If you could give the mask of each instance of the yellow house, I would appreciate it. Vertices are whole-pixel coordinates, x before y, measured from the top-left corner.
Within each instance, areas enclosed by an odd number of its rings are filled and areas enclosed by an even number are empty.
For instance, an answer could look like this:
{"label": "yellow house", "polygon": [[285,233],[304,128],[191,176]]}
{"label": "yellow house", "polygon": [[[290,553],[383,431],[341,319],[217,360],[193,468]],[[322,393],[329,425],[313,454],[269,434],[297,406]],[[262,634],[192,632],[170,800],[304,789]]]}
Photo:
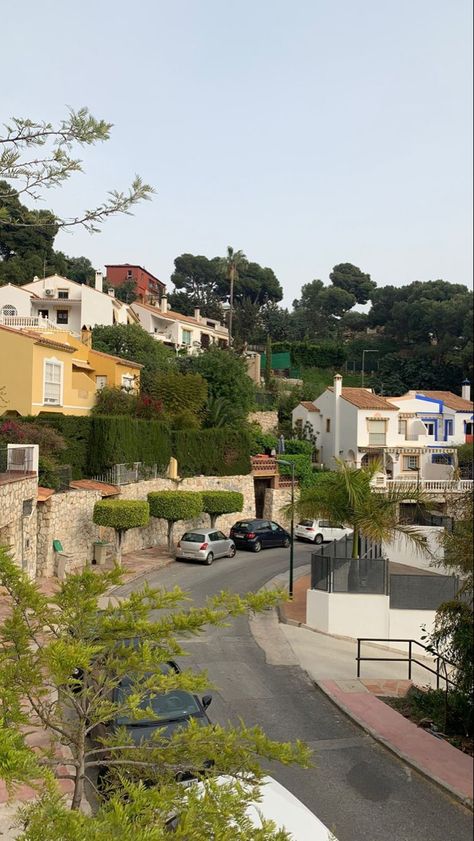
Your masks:
{"label": "yellow house", "polygon": [[35,415],[49,412],[70,415],[87,415],[95,404],[97,391],[107,385],[122,387],[135,393],[139,392],[141,365],[91,349],[90,331],[83,331],[81,340],[64,331],[42,331],[36,332],[0,326],[0,412],[15,412],[21,415]]}

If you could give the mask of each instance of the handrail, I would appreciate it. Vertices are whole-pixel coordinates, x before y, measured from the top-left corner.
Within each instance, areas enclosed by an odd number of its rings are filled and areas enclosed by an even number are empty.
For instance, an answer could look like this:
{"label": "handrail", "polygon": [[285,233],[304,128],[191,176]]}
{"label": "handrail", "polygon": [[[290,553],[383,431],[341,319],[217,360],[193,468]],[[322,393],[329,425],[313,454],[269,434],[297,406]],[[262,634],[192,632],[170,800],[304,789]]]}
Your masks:
{"label": "handrail", "polygon": [[[412,663],[416,664],[433,674],[436,675],[436,688],[440,689],[440,678],[446,681],[447,687],[450,683],[454,688],[457,684],[447,676],[447,665],[456,668],[455,664],[450,661],[442,655],[433,651],[430,647],[423,644],[416,640],[410,639],[380,638],[357,638],[357,678],[360,678],[360,665],[361,661],[400,662],[408,662],[408,679],[411,680],[412,676]],[[390,657],[366,657],[360,655],[361,645],[362,642],[389,643],[408,643],[408,658]],[[425,651],[433,655],[436,660],[436,670],[431,668],[425,664],[413,657],[413,645],[417,645]],[[440,666],[442,662],[444,666],[444,675],[440,671]]]}

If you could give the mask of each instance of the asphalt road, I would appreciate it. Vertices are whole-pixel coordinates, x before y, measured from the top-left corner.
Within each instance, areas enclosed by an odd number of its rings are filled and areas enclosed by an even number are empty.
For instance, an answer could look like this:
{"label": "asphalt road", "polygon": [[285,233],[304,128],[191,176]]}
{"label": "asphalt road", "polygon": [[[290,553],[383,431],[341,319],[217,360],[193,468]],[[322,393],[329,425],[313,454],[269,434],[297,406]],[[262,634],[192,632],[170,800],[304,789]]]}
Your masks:
{"label": "asphalt road", "polygon": [[[278,766],[272,768],[271,773],[306,804],[334,833],[339,841],[469,841],[472,837],[472,815],[438,788],[410,769],[358,728],[327,700],[297,665],[268,665],[263,651],[252,636],[247,618],[240,618],[228,629],[211,629],[205,636],[187,641],[185,646],[190,654],[185,663],[207,671],[217,690],[213,690],[213,701],[209,711],[211,719],[222,724],[242,718],[248,725],[259,724],[271,738],[279,740],[303,739],[314,750],[314,767],[308,770]],[[175,563],[145,577],[152,586],[172,587],[176,584],[189,591],[196,605],[202,604],[206,597],[224,589],[240,593],[257,590],[276,575],[288,569],[288,550],[270,549],[257,554],[238,552],[235,558],[218,560],[210,567],[189,563]],[[311,546],[297,544],[295,552],[295,567],[309,562]],[[140,579],[121,588],[119,592],[125,595],[140,586]]]}

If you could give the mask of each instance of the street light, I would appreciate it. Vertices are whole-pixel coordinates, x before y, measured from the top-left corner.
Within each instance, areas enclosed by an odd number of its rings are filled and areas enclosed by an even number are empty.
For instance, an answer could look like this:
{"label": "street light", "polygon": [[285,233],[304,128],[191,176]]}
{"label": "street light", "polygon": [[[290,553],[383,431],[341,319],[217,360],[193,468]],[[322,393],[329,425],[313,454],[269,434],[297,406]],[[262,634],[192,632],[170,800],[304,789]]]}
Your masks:
{"label": "street light", "polygon": [[289,598],[293,597],[294,561],[294,497],[295,475],[295,464],[284,459],[276,458],[277,463],[291,467],[291,513],[290,536],[290,555],[289,578]]}
{"label": "street light", "polygon": [[375,349],[364,349],[362,353],[362,367],[361,386],[363,389],[364,385],[365,363],[365,354],[368,353],[378,353],[379,351]]}

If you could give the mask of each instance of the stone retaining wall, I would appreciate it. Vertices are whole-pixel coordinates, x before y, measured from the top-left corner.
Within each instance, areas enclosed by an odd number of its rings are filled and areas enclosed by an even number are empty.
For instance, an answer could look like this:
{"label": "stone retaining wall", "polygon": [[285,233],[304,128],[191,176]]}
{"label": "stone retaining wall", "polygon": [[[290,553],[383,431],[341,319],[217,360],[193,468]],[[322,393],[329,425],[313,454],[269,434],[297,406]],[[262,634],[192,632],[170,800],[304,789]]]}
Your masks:
{"label": "stone retaining wall", "polygon": [[[18,563],[33,579],[36,575],[37,525],[36,509],[37,505],[37,479],[29,477],[20,478],[0,484],[0,545],[9,546]],[[31,506],[31,514],[26,513]]]}
{"label": "stone retaining wall", "polygon": [[248,422],[258,424],[264,433],[271,433],[276,432],[278,425],[278,411],[264,411],[258,412],[259,411],[248,414]]}
{"label": "stone retaining wall", "polygon": [[274,520],[284,527],[289,529],[290,523],[290,518],[284,512],[284,508],[290,504],[291,500],[291,489],[279,489],[267,488],[265,491],[264,509],[263,516],[265,519]]}
{"label": "stone retaining wall", "polygon": [[66,492],[54,494],[45,502],[38,505],[37,522],[38,543],[37,548],[37,575],[44,577],[54,575],[56,558],[53,546],[53,540],[60,540],[65,555],[72,556],[65,566],[67,570],[82,568],[93,559],[93,542],[99,538],[99,528],[92,521],[94,503],[102,498],[100,492],[85,490],[71,490]]}

